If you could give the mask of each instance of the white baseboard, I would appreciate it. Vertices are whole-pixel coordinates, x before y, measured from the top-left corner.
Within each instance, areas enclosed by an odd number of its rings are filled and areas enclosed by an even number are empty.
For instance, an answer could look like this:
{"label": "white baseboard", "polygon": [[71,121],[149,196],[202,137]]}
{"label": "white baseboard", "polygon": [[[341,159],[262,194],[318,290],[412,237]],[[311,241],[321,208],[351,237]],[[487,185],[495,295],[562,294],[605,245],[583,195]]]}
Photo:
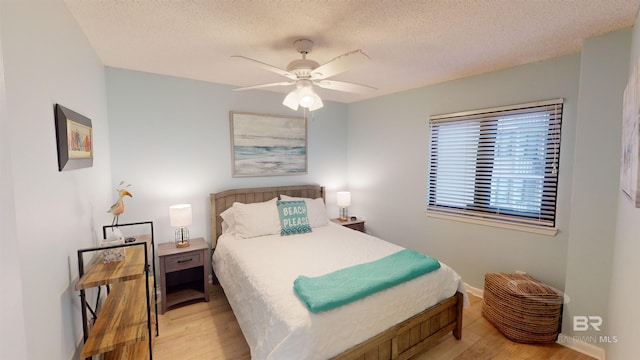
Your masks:
{"label": "white baseboard", "polygon": [[565,335],[561,333],[558,337],[557,343],[563,346],[567,347],[571,349],[587,355],[599,360],[606,360],[606,354],[604,349],[587,342],[583,341],[580,337],[574,337]]}
{"label": "white baseboard", "polygon": [[483,298],[483,289],[476,288],[466,283],[464,283],[465,290],[468,291],[466,292],[480,298]]}
{"label": "white baseboard", "polygon": [[74,352],[69,359],[70,360],[75,360],[80,359],[80,354],[83,348],[84,344],[84,340],[82,335],[81,335],[79,340],[76,344],[76,347]]}

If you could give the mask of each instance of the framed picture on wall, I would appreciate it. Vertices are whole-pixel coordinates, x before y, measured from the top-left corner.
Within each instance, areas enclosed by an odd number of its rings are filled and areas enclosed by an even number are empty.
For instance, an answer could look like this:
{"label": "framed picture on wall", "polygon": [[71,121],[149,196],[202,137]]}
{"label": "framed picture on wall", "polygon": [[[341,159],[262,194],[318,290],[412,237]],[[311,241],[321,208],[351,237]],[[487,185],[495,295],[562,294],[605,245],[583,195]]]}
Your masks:
{"label": "framed picture on wall", "polygon": [[623,107],[622,143],[621,166],[620,178],[621,188],[623,192],[632,202],[636,207],[640,207],[640,170],[639,166],[640,148],[640,128],[639,124],[640,112],[640,74],[638,73],[639,59],[632,71],[624,92]]}
{"label": "framed picture on wall", "polygon": [[232,177],[290,175],[307,174],[307,123],[305,117],[294,117],[238,112],[230,112],[231,151]]}
{"label": "framed picture on wall", "polygon": [[93,163],[93,139],[92,124],[90,119],[75,112],[57,103],[54,110],[55,116],[55,124],[57,141],[58,163],[59,171],[69,170],[88,167],[91,167]]}

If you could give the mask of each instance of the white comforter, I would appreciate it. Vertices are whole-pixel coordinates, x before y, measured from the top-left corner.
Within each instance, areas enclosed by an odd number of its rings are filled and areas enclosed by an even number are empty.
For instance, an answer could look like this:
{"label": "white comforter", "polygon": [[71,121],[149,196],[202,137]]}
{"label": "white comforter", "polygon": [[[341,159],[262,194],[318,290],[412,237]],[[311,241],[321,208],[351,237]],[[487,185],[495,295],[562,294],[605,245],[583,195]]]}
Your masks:
{"label": "white comforter", "polygon": [[398,251],[403,248],[362,233],[331,223],[327,226],[313,228],[313,233],[289,236],[271,235],[245,239],[236,238],[232,235],[224,235],[219,238],[213,256],[213,267],[230,303],[251,350],[252,359],[327,359],[379,333],[460,291],[465,295],[465,306],[468,302],[460,276],[443,263],[440,269],[410,281],[332,310],[316,314],[311,313],[294,293],[293,282],[298,275],[317,276],[349,266],[375,260]]}

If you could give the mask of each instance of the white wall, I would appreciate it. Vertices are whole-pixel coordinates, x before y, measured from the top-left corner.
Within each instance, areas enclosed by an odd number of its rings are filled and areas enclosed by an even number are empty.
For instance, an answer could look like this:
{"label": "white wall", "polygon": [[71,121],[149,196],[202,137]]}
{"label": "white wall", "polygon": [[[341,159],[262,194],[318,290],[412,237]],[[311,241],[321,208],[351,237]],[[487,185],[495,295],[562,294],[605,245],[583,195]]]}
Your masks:
{"label": "white wall", "polygon": [[[2,250],[3,278],[6,255],[11,257],[9,275],[21,283],[9,287],[22,292],[14,295],[23,302],[14,307],[1,306],[3,327],[2,356],[6,356],[5,340],[10,341],[11,359],[71,359],[82,334],[79,319],[78,293],[72,288],[77,276],[76,249],[97,245],[96,231],[100,225],[112,221],[106,212],[115,198],[111,178],[104,68],[83,34],[61,0],[35,1],[0,1],[0,28],[6,97],[1,138],[2,146],[2,211],[12,213],[14,217],[2,218]],[[54,124],[54,103],[59,103],[92,119],[94,134],[94,164],[92,168],[61,172],[57,168],[56,138]],[[13,335],[5,339],[4,323],[14,326],[13,321],[19,322],[24,318],[24,332],[18,322]],[[3,291],[2,299],[13,293]]]}
{"label": "white wall", "polygon": [[[0,28],[0,162],[0,227],[2,234],[0,241],[0,283],[3,287],[3,296],[0,296],[0,312],[2,321],[0,321],[0,348],[4,356],[10,359],[25,359],[27,354],[22,290],[22,279],[19,258],[13,255],[20,251],[17,242],[13,241],[16,237],[16,225],[14,211],[13,174],[11,162],[10,131],[10,122],[8,118],[5,86],[4,79],[4,70]],[[0,6],[0,19],[2,10]]]}
{"label": "white wall", "polygon": [[193,207],[193,224],[189,227],[191,237],[202,237],[211,242],[209,227],[209,194],[231,188],[291,184],[315,183],[328,187],[327,203],[332,216],[336,217],[335,192],[346,188],[346,173],[347,105],[325,101],[325,107],[308,115],[308,175],[234,178],[231,174],[229,111],[262,113],[289,116],[303,116],[302,111],[293,112],[281,104],[284,94],[262,91],[233,92],[231,86],[107,67],[107,93],[109,110],[113,181],[124,180],[132,184],[130,191],[135,197],[125,200],[127,209],[119,221],[126,222],[150,220],[154,222],[157,243],[173,241],[173,229],[169,227],[168,206],[178,203],[191,203]]}
{"label": "white wall", "polygon": [[[635,359],[640,358],[640,348],[637,342],[640,331],[640,311],[638,311],[637,299],[640,298],[640,289],[637,278],[640,273],[640,263],[637,258],[640,253],[640,209],[634,207],[630,201],[619,192],[618,200],[616,232],[614,241],[613,262],[611,284],[609,296],[608,315],[605,319],[608,323],[608,335],[617,337],[619,341],[608,346],[607,358],[614,360]],[[640,53],[640,15],[638,15],[633,30],[630,55],[629,74],[637,63]]]}

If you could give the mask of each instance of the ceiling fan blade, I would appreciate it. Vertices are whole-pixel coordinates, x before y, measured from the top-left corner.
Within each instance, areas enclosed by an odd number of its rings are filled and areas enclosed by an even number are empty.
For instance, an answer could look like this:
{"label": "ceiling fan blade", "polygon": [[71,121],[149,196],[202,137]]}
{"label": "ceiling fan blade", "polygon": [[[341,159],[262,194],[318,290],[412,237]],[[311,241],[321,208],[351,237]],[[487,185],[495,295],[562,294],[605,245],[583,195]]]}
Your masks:
{"label": "ceiling fan blade", "polygon": [[373,87],[353,83],[340,81],[330,80],[318,80],[313,83],[322,88],[340,91],[346,92],[361,93],[370,93],[378,89]]}
{"label": "ceiling fan blade", "polygon": [[254,89],[277,86],[284,86],[293,85],[296,83],[292,81],[293,82],[280,82],[263,84],[250,86],[237,88],[233,89],[233,91],[240,91]]}
{"label": "ceiling fan blade", "polygon": [[293,73],[288,71],[263,62],[246,57],[239,55],[233,55],[230,57],[236,58],[260,67],[267,70],[294,80],[298,77]]}
{"label": "ceiling fan blade", "polygon": [[359,49],[341,55],[318,67],[311,72],[311,79],[325,79],[348,70],[353,67],[369,61],[371,59]]}

